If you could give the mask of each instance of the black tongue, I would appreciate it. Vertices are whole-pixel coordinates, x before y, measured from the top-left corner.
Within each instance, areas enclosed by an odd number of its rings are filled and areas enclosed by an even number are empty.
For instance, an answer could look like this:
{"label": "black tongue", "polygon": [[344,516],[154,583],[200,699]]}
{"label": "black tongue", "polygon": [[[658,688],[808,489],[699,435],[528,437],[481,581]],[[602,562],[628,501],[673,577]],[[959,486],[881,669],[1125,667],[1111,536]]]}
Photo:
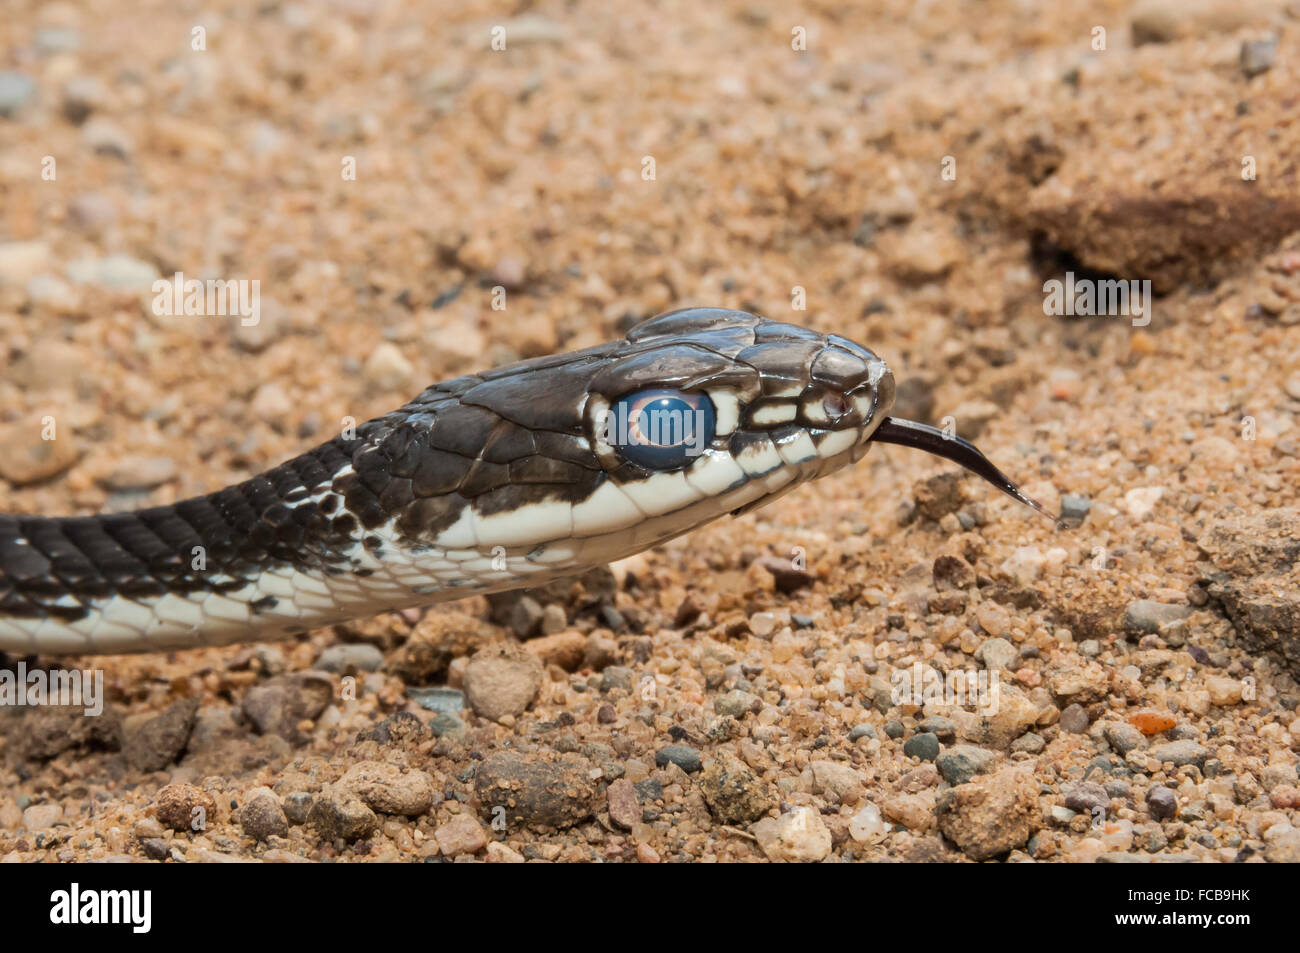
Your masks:
{"label": "black tongue", "polygon": [[925,451],[956,463],[981,477],[1008,495],[1051,518],[1041,503],[1028,497],[975,446],[961,437],[921,423],[886,416],[873,433],[869,440],[900,445]]}

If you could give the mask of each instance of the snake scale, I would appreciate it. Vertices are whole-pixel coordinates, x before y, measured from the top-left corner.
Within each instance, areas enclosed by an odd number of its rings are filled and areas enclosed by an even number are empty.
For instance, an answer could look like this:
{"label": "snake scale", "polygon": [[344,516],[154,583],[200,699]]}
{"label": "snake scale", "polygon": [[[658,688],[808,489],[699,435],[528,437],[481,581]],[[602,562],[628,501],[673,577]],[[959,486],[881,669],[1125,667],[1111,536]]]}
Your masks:
{"label": "snake scale", "polygon": [[651,318],[614,343],[505,366],[433,385],[408,403],[242,483],[182,502],[124,513],[70,517],[0,515],[0,651],[21,654],[98,654],[178,649],[289,637],[328,624],[480,593],[538,585],[636,553],[726,515],[751,511],[804,483],[858,461],[875,441],[917,447],[962,464],[1021,501],[1035,506],[971,444],[922,424],[888,417],[894,398],[894,378],[882,358],[847,339],[737,311],[696,307]]}

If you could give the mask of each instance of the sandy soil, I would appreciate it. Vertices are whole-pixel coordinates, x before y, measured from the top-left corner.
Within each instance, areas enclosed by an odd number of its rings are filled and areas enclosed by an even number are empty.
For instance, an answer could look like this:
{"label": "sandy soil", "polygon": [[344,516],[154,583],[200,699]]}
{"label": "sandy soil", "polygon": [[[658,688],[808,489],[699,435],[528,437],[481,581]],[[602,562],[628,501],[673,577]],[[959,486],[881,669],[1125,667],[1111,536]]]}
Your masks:
{"label": "sandy soil", "polygon": [[[429,382],[509,360],[597,343],[658,312],[685,305],[735,306],[854,338],[888,358],[900,383],[900,414],[953,424],[1047,504],[1075,515],[1060,528],[917,452],[878,447],[857,468],[568,586],[366,620],[283,645],[59,663],[103,670],[110,709],[96,720],[54,708],[0,713],[0,859],[389,860],[1300,860],[1300,545],[1300,243],[1299,10],[1280,2],[986,3],[977,18],[955,5],[813,4],[797,17],[761,2],[520,4],[509,18],[485,2],[207,3],[200,18],[167,3],[17,3],[0,28],[0,493],[7,512],[86,513],[173,501],[233,482],[402,401]],[[175,274],[261,281],[261,319],[155,315],[151,282]],[[1144,316],[1073,317],[1045,314],[1045,280],[1148,279],[1159,297]],[[916,666],[997,676],[997,712],[898,698],[896,676]]]}

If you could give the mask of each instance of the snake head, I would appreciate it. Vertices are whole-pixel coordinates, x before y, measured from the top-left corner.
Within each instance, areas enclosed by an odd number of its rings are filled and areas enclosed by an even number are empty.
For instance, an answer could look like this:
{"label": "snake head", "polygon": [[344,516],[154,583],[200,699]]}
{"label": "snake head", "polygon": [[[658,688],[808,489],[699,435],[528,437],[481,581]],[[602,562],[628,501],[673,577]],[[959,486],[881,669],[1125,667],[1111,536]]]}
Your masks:
{"label": "snake head", "polygon": [[609,363],[591,379],[584,426],[598,459],[613,483],[650,505],[661,499],[685,499],[695,493],[724,511],[741,513],[764,504],[800,484],[862,457],[868,438],[893,403],[894,379],[883,359],[852,341],[737,311],[704,308],[675,311],[643,322],[628,335],[625,354]]}
{"label": "snake head", "polygon": [[[1019,501],[1042,511],[1041,505],[1026,496],[972,444],[958,437],[917,422],[887,416],[895,397],[894,378],[885,361],[867,348],[834,334],[825,335],[743,312],[715,309],[685,309],[656,317],[634,328],[627,341],[637,352],[611,364],[593,380],[587,411],[589,434],[601,463],[618,479],[653,481],[655,473],[682,471],[687,485],[697,478],[692,468],[725,470],[724,456],[741,470],[751,499],[732,511],[738,514],[763,505],[802,482],[860,459],[871,440],[914,447],[960,464]],[[743,478],[732,472],[738,489]]]}
{"label": "snake head", "polygon": [[894,378],[882,358],[852,341],[739,311],[689,308],[652,318],[632,329],[625,339],[580,351],[531,360],[438,384],[360,437],[364,444],[353,453],[352,472],[334,480],[347,512],[369,528],[394,518],[401,537],[450,549],[523,551],[552,568],[607,561],[684,533],[727,513],[746,513],[811,480],[861,459],[879,433],[899,435],[889,412],[894,400]]}

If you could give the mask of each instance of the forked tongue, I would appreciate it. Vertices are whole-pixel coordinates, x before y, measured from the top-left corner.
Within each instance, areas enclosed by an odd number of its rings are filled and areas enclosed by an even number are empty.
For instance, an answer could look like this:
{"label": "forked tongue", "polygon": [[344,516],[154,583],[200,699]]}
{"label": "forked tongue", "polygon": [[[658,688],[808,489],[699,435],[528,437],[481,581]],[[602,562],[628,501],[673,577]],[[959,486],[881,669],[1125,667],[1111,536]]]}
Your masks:
{"label": "forked tongue", "polygon": [[925,424],[898,418],[886,417],[871,435],[870,440],[915,448],[949,460],[976,474],[1011,497],[1053,519],[1041,503],[1027,496],[976,447],[965,439]]}

